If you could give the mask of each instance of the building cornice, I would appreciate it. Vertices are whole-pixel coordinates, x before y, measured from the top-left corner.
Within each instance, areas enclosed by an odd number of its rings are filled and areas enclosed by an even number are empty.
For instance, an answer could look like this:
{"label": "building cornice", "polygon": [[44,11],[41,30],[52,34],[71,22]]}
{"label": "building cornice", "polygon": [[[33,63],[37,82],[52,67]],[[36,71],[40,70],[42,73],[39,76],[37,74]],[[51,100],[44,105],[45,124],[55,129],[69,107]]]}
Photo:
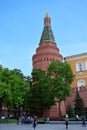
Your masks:
{"label": "building cornice", "polygon": [[64,58],[66,61],[75,60],[83,58],[87,58],[87,51],[86,53],[76,54],[77,55],[68,56]]}

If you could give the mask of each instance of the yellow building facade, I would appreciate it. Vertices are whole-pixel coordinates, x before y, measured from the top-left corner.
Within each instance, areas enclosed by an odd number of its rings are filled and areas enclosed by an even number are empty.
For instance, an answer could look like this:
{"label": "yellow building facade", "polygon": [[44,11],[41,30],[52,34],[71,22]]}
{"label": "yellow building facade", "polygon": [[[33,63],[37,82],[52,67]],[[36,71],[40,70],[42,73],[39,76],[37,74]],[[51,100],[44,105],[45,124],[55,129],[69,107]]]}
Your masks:
{"label": "yellow building facade", "polygon": [[87,89],[87,53],[81,53],[83,54],[79,54],[65,57],[65,61],[70,64],[71,67],[74,75],[75,75],[75,78],[71,86],[74,90],[74,87],[76,90],[76,87],[79,91],[80,89],[81,88],[86,87]]}

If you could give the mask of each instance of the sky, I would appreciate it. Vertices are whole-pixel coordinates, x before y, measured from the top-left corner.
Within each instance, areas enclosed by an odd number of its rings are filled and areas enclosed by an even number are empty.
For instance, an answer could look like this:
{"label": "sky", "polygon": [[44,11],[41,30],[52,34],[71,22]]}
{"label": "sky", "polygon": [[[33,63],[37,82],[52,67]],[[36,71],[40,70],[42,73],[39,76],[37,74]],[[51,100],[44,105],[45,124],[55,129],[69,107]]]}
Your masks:
{"label": "sky", "polygon": [[46,11],[48,11],[49,16],[51,19],[51,25],[57,47],[59,48],[60,52],[63,56],[64,57],[73,55],[87,52],[87,0],[0,0],[0,62],[3,66],[3,68],[16,69],[20,69],[25,76],[30,76],[32,71],[32,56],[36,53],[36,49],[39,45],[40,40],[44,24],[43,24]]}

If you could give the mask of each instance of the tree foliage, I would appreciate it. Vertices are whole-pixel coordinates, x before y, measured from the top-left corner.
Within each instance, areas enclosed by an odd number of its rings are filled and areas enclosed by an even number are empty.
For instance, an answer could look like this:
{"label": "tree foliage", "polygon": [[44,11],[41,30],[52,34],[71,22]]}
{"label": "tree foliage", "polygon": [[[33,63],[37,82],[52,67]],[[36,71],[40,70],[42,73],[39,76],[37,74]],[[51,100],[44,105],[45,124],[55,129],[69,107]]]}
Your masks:
{"label": "tree foliage", "polygon": [[75,117],[75,111],[71,104],[69,104],[67,108],[67,113],[70,118]]}
{"label": "tree foliage", "polygon": [[75,102],[75,110],[76,114],[81,115],[85,115],[85,107],[83,99],[81,98],[79,92],[77,90],[76,94],[74,102]]}
{"label": "tree foliage", "polygon": [[33,69],[32,74],[32,84],[31,84],[29,97],[28,100],[29,98],[28,102],[30,107],[29,106],[30,110],[30,113],[35,115],[42,116],[43,112],[47,109],[54,104],[54,99],[51,87],[51,81],[49,77],[47,76],[46,72],[40,69]]}
{"label": "tree foliage", "polygon": [[29,82],[27,82],[26,78],[21,71],[17,69],[11,70],[10,70],[7,68],[0,68],[0,113],[1,111],[3,103],[5,105],[7,105],[5,106],[9,109],[17,108],[21,105],[22,105],[24,99],[24,95],[25,95],[28,90],[29,92]]}
{"label": "tree foliage", "polygon": [[[74,76],[71,69],[69,64],[65,63],[64,63],[53,61],[49,66],[47,71],[44,71],[40,69],[33,69],[32,74],[32,81],[30,89],[30,93],[28,99],[29,99],[28,101],[28,105],[29,103],[31,113],[36,114],[40,113],[41,117],[43,113],[46,109],[48,109],[53,105],[54,105],[56,100],[53,100],[56,98],[58,100],[59,104],[59,109],[60,107],[60,105],[62,101],[66,99],[67,96],[70,96],[71,92],[71,88],[70,85],[72,82],[74,78]],[[60,113],[60,110],[59,111]]]}
{"label": "tree foliage", "polygon": [[70,65],[65,62],[64,63],[60,62],[53,61],[49,66],[48,69],[48,73],[50,76],[52,81],[53,89],[54,87],[53,92],[54,94],[59,103],[59,115],[61,118],[61,111],[60,106],[62,101],[66,99],[67,96],[70,96],[71,92],[71,88],[70,86],[73,81],[74,77],[73,73],[71,69]]}

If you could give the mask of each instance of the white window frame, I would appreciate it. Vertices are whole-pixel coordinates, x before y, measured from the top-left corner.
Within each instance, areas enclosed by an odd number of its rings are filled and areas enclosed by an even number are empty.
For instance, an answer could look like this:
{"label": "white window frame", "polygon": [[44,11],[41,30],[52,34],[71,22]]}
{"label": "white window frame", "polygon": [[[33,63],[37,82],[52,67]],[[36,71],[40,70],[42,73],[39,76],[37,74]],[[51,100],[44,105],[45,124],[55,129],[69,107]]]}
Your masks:
{"label": "white window frame", "polygon": [[87,70],[87,60],[85,63],[85,70]]}
{"label": "white window frame", "polygon": [[76,71],[79,71],[80,72],[84,71],[84,63],[83,62],[80,62],[76,63]]}
{"label": "white window frame", "polygon": [[80,90],[80,87],[84,87],[86,83],[85,84],[85,80],[79,80],[77,83],[78,90]]}

